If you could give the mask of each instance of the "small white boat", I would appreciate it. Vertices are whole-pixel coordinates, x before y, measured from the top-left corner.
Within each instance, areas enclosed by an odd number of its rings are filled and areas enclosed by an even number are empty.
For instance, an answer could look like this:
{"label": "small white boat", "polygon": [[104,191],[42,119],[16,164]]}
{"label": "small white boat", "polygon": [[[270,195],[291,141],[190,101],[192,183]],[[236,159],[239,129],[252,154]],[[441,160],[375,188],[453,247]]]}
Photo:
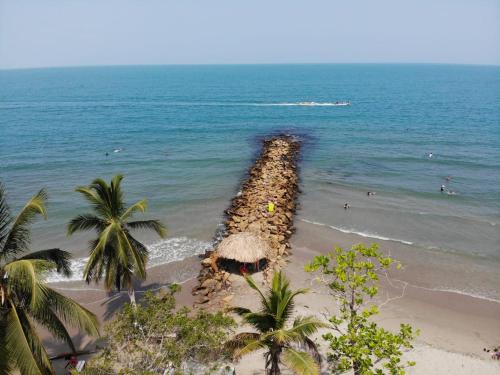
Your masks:
{"label": "small white boat", "polygon": [[295,105],[302,106],[350,106],[352,102],[348,101],[342,101],[340,102],[299,102]]}
{"label": "small white boat", "polygon": [[346,102],[337,102],[333,104],[336,106],[349,106],[352,104],[348,101],[344,101]]}

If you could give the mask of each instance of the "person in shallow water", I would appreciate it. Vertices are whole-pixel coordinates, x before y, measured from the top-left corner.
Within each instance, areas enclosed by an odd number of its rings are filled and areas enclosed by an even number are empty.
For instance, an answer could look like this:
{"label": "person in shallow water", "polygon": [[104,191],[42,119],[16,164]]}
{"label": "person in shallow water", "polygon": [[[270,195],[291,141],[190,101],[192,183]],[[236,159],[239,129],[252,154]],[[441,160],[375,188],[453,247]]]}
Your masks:
{"label": "person in shallow water", "polygon": [[445,185],[441,185],[440,191],[443,192],[445,192]]}
{"label": "person in shallow water", "polygon": [[344,209],[346,210],[350,208],[350,206],[348,202],[347,201],[344,205]]}

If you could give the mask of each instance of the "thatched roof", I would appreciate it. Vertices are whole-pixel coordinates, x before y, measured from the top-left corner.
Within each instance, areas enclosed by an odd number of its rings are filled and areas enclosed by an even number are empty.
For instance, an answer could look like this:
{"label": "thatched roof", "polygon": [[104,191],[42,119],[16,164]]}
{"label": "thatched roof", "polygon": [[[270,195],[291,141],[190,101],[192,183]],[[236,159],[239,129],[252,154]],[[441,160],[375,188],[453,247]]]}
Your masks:
{"label": "thatched roof", "polygon": [[243,263],[253,263],[270,256],[271,250],[268,243],[254,233],[246,232],[242,232],[233,234],[225,238],[217,247],[216,252],[219,258],[231,259]]}

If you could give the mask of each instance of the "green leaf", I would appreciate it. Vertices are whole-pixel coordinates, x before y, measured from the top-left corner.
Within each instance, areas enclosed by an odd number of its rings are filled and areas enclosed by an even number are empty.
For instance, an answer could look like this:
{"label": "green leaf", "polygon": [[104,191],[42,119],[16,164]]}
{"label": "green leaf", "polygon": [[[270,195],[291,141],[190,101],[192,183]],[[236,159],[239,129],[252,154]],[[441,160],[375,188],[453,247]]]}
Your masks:
{"label": "green leaf", "polygon": [[285,365],[292,370],[298,375],[319,375],[319,365],[313,358],[310,354],[292,349],[288,348],[283,351],[282,360]]}

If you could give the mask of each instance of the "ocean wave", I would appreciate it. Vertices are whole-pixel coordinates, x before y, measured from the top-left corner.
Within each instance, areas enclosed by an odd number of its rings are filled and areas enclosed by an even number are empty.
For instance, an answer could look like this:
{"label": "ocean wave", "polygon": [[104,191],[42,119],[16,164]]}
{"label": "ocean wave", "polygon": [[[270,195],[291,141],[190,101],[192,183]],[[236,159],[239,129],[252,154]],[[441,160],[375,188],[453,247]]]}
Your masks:
{"label": "ocean wave", "polygon": [[331,229],[339,231],[343,233],[351,234],[355,234],[367,238],[373,238],[385,241],[392,241],[397,242],[408,245],[413,245],[414,243],[409,241],[393,238],[382,236],[378,234],[367,232],[363,232],[357,231],[353,229],[348,229],[331,225],[326,224],[306,219],[299,219],[302,221],[311,224],[319,226],[327,227]]}
{"label": "ocean wave", "polygon": [[[190,238],[184,237],[174,237],[151,244],[147,246],[149,253],[149,257],[148,268],[181,260],[190,256],[202,254],[213,246],[211,243]],[[47,282],[79,281],[83,279],[83,271],[89,257],[77,258],[71,261],[71,268],[73,273],[71,277],[67,278],[55,272],[51,272],[46,278]]]}
{"label": "ocean wave", "polygon": [[457,294],[475,298],[488,301],[491,302],[500,303],[500,300],[482,295],[477,292],[469,292],[457,289],[451,288],[424,288],[433,291],[441,292],[445,292]]}
{"label": "ocean wave", "polygon": [[[485,293],[481,294],[481,292],[475,291],[467,291],[454,288],[440,287],[426,287],[419,285],[409,283],[407,284],[411,287],[428,291],[435,292],[441,292],[452,293],[484,300],[491,302],[500,303],[500,299],[494,298],[484,295]],[[406,281],[398,279],[393,279],[393,280],[404,283],[407,283]]]}

